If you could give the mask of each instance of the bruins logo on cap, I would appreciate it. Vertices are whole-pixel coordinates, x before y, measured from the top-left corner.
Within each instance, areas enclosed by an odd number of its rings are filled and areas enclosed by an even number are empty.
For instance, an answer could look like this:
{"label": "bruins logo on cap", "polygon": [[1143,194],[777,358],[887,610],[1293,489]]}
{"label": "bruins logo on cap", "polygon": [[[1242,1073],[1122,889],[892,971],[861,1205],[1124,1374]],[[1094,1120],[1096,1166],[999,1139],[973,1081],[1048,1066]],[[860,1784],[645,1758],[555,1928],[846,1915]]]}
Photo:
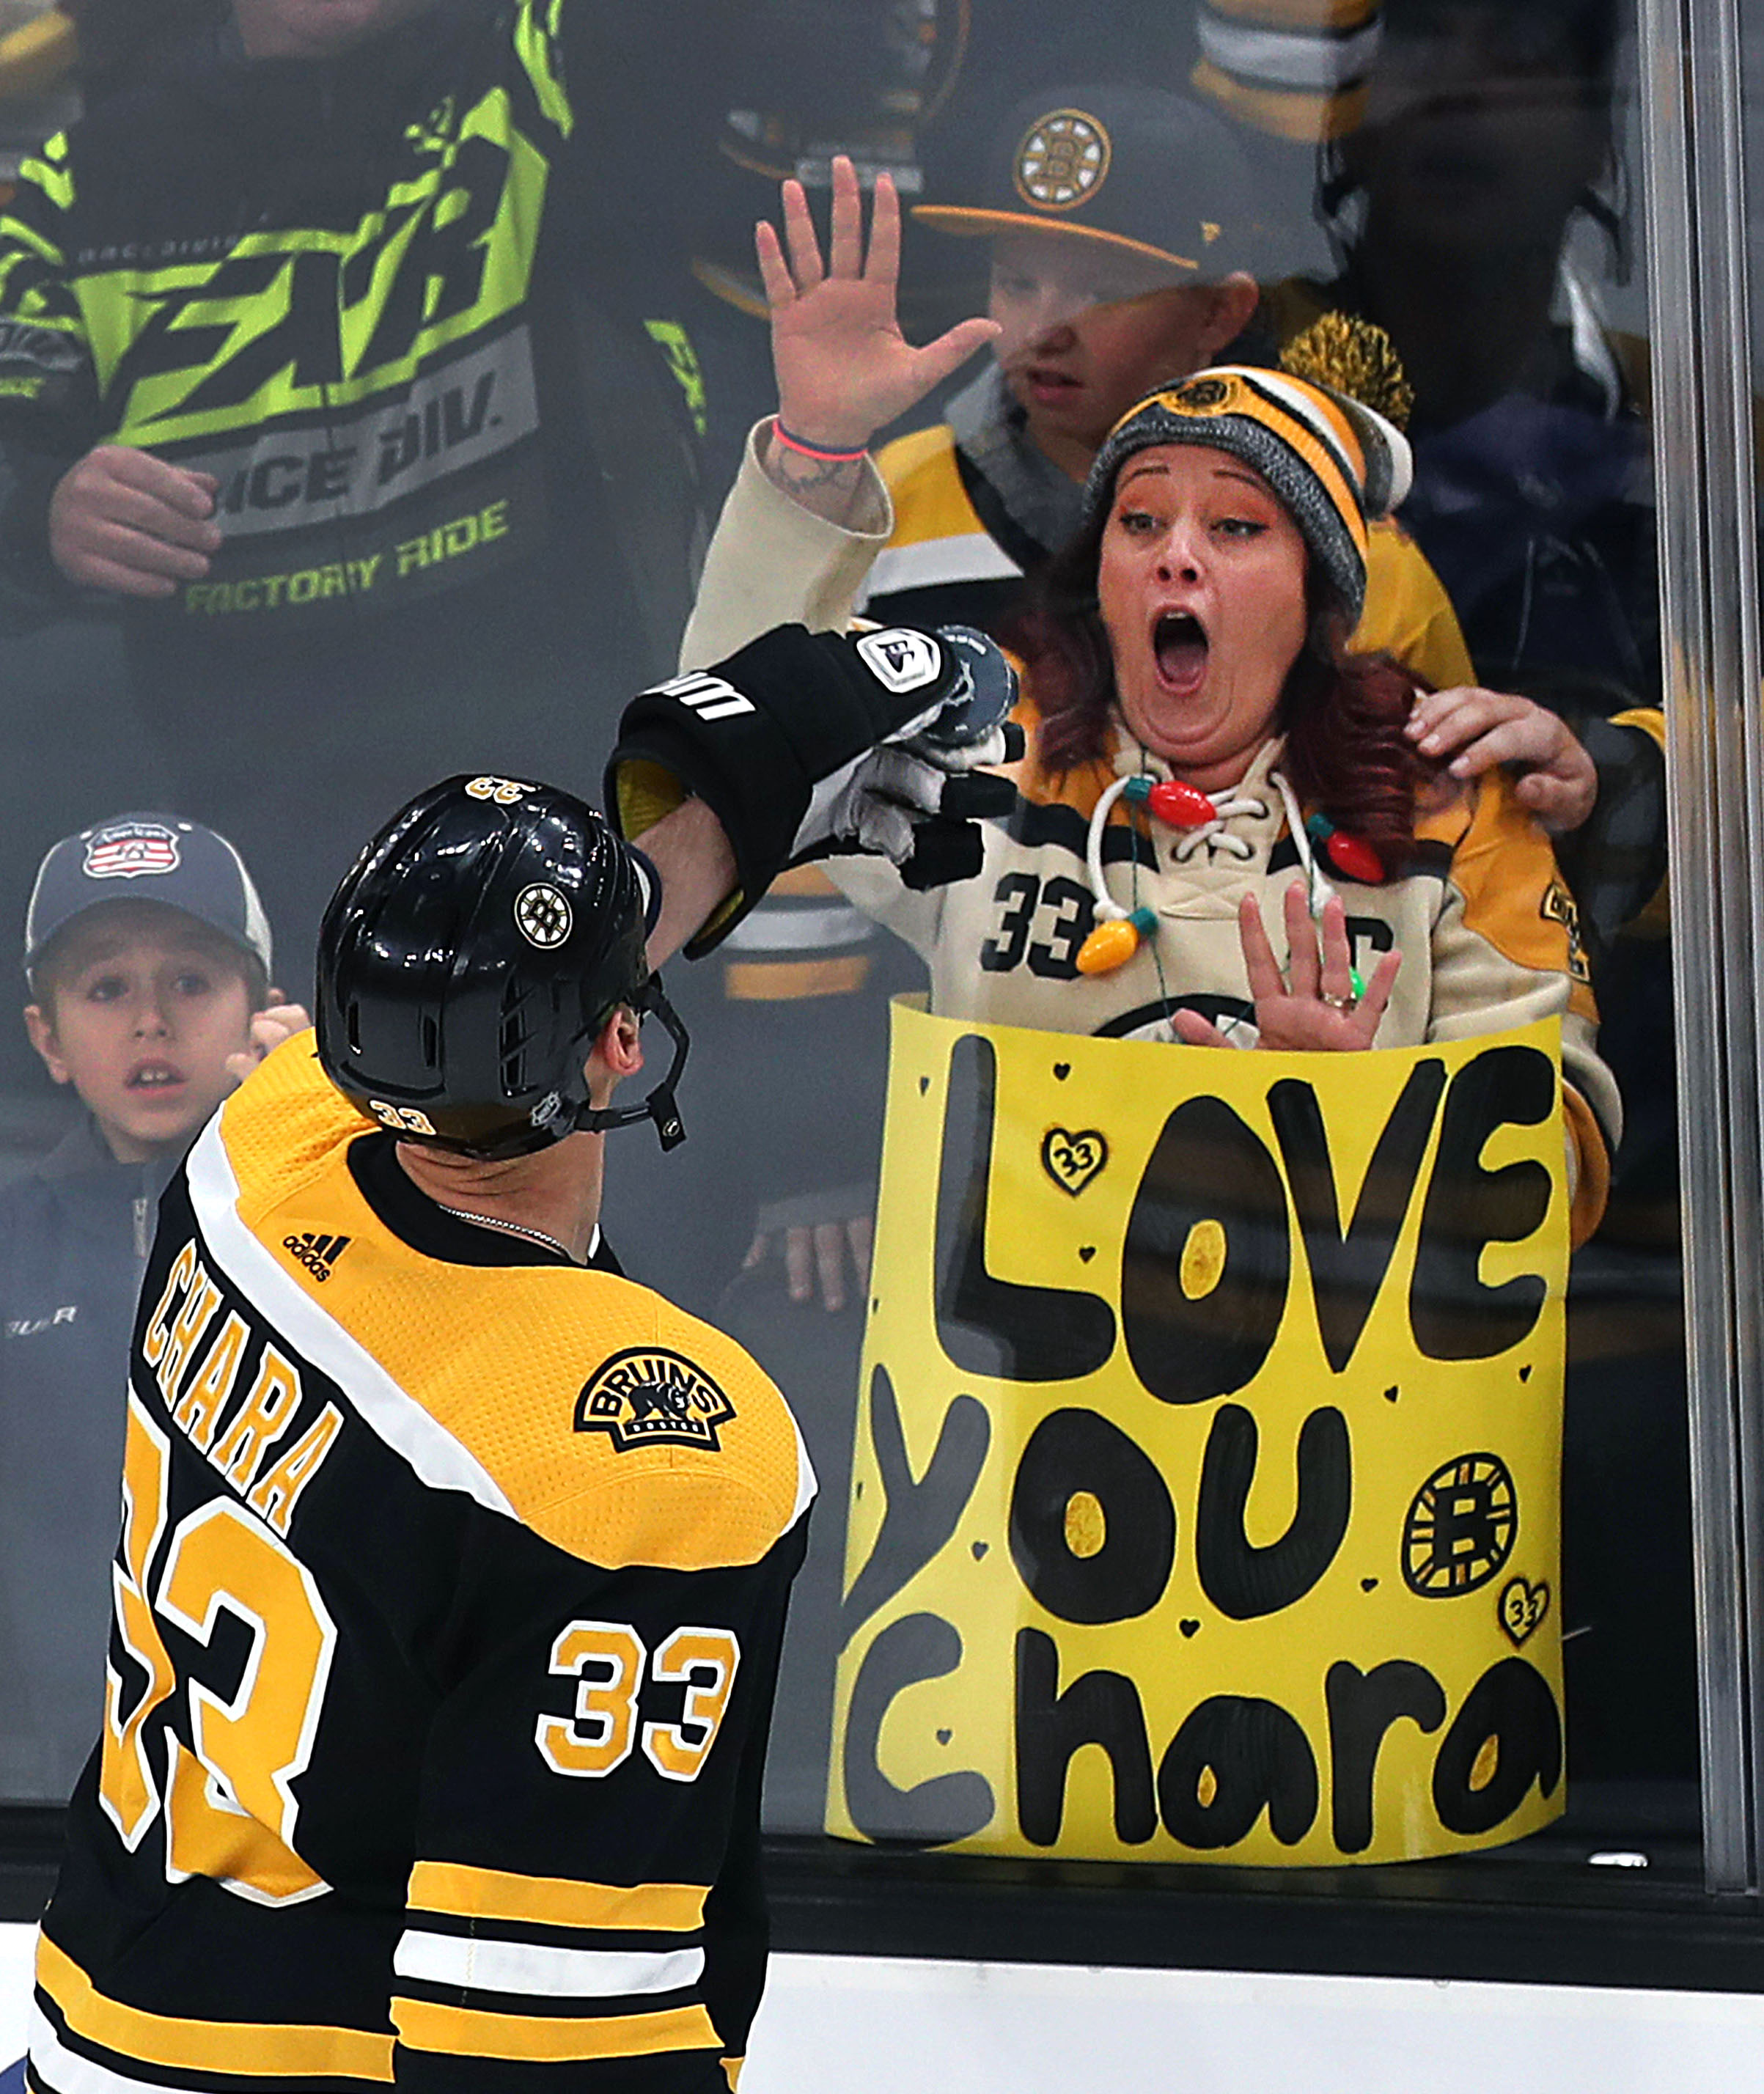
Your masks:
{"label": "bruins logo on cap", "polygon": [[609,1359],[581,1390],[575,1410],[574,1430],[606,1431],[619,1453],[649,1445],[688,1446],[715,1452],[720,1449],[719,1428],[736,1415],[736,1407],[723,1389],[702,1370],[680,1354],[659,1347],[630,1348]]}
{"label": "bruins logo on cap", "polygon": [[1107,176],[1112,157],[1112,144],[1107,130],[1097,119],[1080,111],[1060,108],[1037,119],[1027,132],[1017,150],[1015,174],[1017,189],[1026,202],[1043,211],[1071,210],[1092,198]]}
{"label": "bruins logo on cap", "polygon": [[1173,411],[1196,415],[1211,415],[1227,411],[1237,400],[1242,389],[1236,379],[1208,376],[1193,380],[1176,388],[1166,396],[1166,403]]}

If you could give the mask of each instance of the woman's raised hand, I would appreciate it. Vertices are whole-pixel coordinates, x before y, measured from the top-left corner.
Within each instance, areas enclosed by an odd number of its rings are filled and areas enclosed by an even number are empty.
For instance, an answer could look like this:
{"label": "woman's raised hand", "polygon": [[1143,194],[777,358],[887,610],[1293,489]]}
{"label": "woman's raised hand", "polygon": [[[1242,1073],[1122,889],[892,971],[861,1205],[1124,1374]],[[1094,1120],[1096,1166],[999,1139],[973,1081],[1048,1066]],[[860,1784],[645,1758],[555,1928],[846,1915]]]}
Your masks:
{"label": "woman's raised hand", "polygon": [[793,179],[782,185],[784,239],[767,221],[757,225],[755,249],[770,310],[781,422],[802,442],[831,451],[860,450],[876,432],[910,408],[999,332],[995,323],[982,318],[964,321],[924,348],[915,348],[902,336],[896,312],[901,231],[900,206],[892,178],[884,172],[876,180],[870,237],[866,252],[860,186],[850,159],[840,155],[832,161],[831,249],[824,262],[803,187]]}
{"label": "woman's raised hand", "polygon": [[[1382,956],[1362,996],[1355,999],[1345,908],[1339,896],[1330,896],[1318,924],[1311,918],[1305,882],[1295,880],[1287,889],[1284,907],[1291,964],[1284,979],[1266,932],[1257,897],[1246,895],[1240,908],[1240,932],[1262,1048],[1284,1051],[1355,1051],[1371,1048],[1401,964],[1401,954],[1394,950]],[[1192,1010],[1177,1010],[1173,1021],[1180,1038],[1188,1045],[1224,1046],[1231,1044],[1215,1026]]]}

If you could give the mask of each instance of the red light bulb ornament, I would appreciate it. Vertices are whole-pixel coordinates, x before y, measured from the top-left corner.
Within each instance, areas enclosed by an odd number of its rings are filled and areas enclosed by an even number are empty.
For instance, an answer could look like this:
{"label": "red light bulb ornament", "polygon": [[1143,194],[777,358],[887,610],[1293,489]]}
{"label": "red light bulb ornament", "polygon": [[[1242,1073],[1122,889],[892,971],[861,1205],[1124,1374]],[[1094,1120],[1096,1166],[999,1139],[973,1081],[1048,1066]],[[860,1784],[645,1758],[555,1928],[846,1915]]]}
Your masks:
{"label": "red light bulb ornament", "polygon": [[1156,780],[1141,774],[1127,780],[1123,795],[1131,804],[1144,805],[1153,816],[1168,826],[1185,831],[1197,828],[1218,819],[1218,809],[1210,797],[1196,787],[1180,780]]}
{"label": "red light bulb ornament", "polygon": [[1362,838],[1340,830],[1322,813],[1313,813],[1306,822],[1306,832],[1334,870],[1345,878],[1363,884],[1382,884],[1386,878],[1385,870],[1375,849]]}

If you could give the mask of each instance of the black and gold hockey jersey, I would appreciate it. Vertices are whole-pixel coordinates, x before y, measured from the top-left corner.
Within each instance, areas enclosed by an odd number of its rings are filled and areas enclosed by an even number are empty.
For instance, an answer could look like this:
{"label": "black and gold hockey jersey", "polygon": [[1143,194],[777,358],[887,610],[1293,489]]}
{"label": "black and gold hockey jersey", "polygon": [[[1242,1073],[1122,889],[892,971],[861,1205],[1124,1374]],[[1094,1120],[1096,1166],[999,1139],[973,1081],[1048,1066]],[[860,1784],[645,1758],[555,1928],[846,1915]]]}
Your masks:
{"label": "black and gold hockey jersey", "polygon": [[307,1033],[284,1045],[210,1124],[165,1197],[136,1329],[103,1733],[71,1805],[69,1851],[40,1937],[28,2083],[45,2094],[173,2088],[259,2094],[378,2083],[450,2091],[549,2086],[728,2092],[763,1979],[766,1921],[757,1876],[760,1772],[788,1587],[800,1556],[813,1477],[784,1400],[737,1345],[643,1288],[450,1215],[415,1191],[387,1134],[371,1131],[323,1078]]}

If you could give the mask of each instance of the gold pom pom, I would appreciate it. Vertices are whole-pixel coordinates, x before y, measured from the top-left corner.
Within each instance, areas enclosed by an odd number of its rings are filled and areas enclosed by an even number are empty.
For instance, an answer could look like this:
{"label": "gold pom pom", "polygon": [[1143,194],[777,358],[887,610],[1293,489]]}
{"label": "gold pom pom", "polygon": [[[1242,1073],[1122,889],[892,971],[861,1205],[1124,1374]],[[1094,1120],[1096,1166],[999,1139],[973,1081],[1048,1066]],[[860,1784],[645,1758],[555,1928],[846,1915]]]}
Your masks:
{"label": "gold pom pom", "polygon": [[1406,427],[1414,397],[1388,333],[1375,324],[1338,311],[1330,311],[1295,338],[1281,354],[1280,366],[1288,375],[1330,388],[1374,409],[1400,428]]}

